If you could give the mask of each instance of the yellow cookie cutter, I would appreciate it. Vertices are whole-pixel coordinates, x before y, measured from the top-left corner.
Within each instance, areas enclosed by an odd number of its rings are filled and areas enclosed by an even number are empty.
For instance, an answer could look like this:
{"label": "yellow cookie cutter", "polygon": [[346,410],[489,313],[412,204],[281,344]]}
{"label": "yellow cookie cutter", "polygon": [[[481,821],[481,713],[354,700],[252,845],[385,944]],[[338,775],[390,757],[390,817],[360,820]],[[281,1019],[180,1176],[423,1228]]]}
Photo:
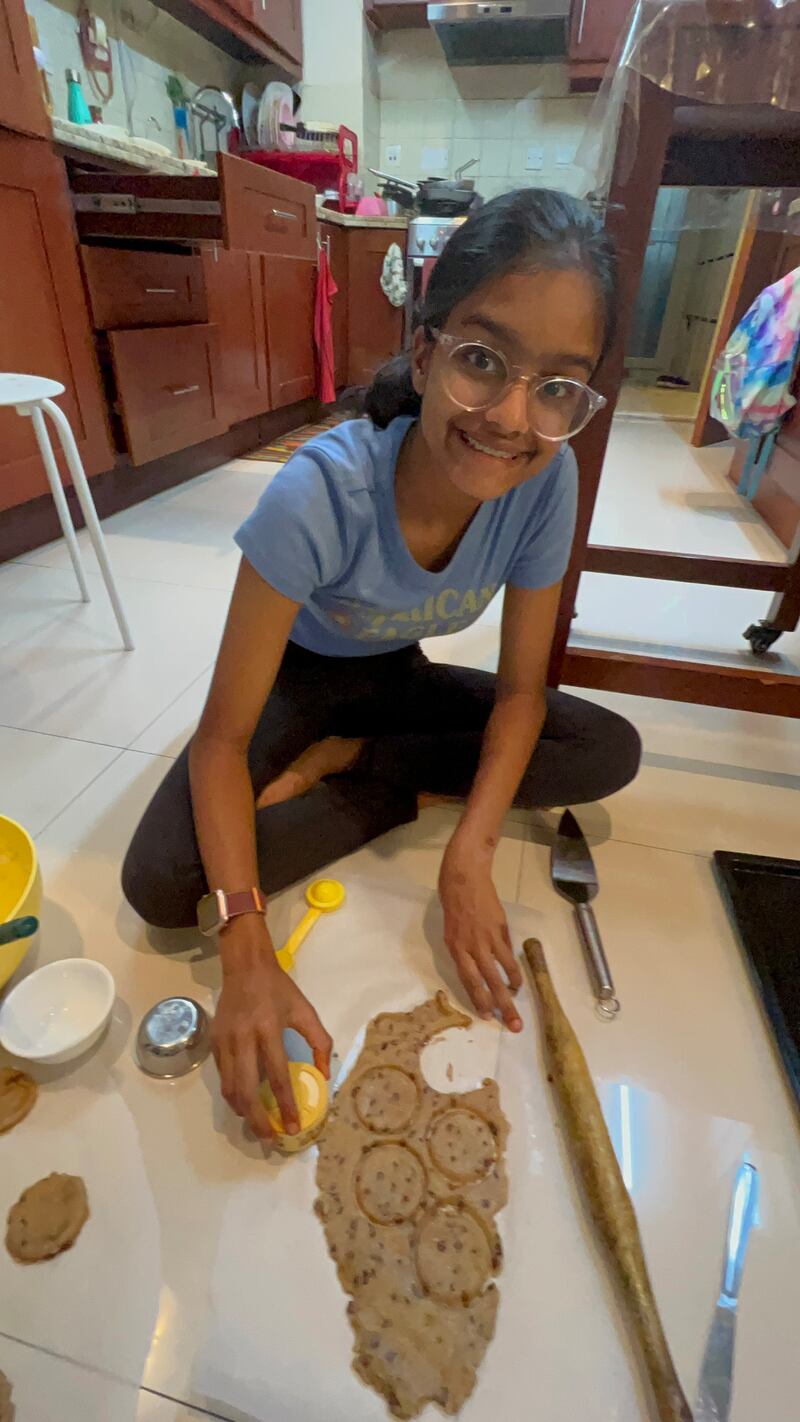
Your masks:
{"label": "yellow cookie cutter", "polygon": [[260,1097],[276,1135],[275,1144],[283,1153],[293,1153],[301,1151],[311,1144],[322,1127],[328,1110],[328,1083],[320,1071],[310,1063],[291,1061],[288,1066],[290,1080],[298,1112],[300,1131],[294,1135],[285,1134],[280,1110],[269,1082],[263,1082],[259,1090]]}
{"label": "yellow cookie cutter", "polygon": [[346,892],[342,883],[333,879],[322,878],[312,882],[306,889],[306,897],[309,907],[301,921],[290,935],[282,948],[276,951],[276,958],[281,968],[288,973],[292,967],[294,957],[308,933],[321,915],[333,912],[340,908],[345,902]]}

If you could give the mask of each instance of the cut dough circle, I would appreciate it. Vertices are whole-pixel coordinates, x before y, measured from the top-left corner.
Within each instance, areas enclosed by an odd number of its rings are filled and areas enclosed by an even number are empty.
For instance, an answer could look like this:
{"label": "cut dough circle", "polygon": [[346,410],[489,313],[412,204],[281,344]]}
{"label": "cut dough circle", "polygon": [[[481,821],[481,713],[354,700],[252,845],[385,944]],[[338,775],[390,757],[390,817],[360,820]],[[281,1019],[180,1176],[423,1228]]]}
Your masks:
{"label": "cut dough circle", "polygon": [[382,1142],[367,1149],[361,1159],[356,1174],[355,1188],[357,1201],[363,1213],[376,1224],[400,1223],[412,1217],[418,1209],[425,1196],[427,1184],[425,1169],[415,1153],[402,1143]]}
{"label": "cut dough circle", "polygon": [[469,1211],[456,1203],[439,1206],[424,1222],[419,1232],[416,1253],[417,1270],[425,1291],[440,1302],[454,1307],[466,1305],[483,1291],[492,1271],[492,1249],[484,1227]]}
{"label": "cut dough circle", "polygon": [[354,1103],[359,1119],[371,1131],[385,1133],[395,1133],[407,1126],[416,1112],[419,1102],[417,1085],[412,1077],[400,1068],[389,1066],[381,1066],[366,1072],[357,1083],[354,1092]]}
{"label": "cut dough circle", "polygon": [[461,1107],[446,1111],[435,1119],[431,1127],[428,1141],[431,1158],[441,1172],[456,1182],[472,1182],[483,1178],[495,1164],[497,1153],[496,1140],[487,1121],[476,1112]]}

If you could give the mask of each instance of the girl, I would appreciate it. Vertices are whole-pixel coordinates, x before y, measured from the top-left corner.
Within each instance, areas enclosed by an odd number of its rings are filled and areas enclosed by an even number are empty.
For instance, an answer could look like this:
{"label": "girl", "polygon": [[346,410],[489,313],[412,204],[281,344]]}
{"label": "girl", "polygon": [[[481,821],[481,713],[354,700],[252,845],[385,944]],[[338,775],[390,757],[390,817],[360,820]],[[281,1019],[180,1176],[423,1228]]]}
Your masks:
{"label": "girl", "polygon": [[[439,884],[447,943],[465,988],[483,1017],[497,1009],[512,1031],[521,1027],[512,995],[521,982],[491,872],[493,855],[508,808],[572,804],[605,796],[631,781],[639,765],[640,741],[630,724],[602,708],[545,687],[548,655],[575,523],[577,472],[568,442],[605,402],[587,384],[611,341],[615,316],[615,261],[609,240],[586,205],[554,191],[525,189],[494,199],[455,232],[433,270],[411,352],[380,371],[366,396],[366,419],[351,420],[307,443],[272,481],[236,536],[243,555],[208,701],[193,740],[169,771],[135,834],[123,869],[123,891],[146,921],[164,927],[199,924],[218,935],[224,980],[212,1031],[223,1096],[260,1136],[271,1134],[257,1088],[267,1074],[289,1130],[298,1128],[281,1034],[290,1026],[307,1038],[320,1068],[327,1073],[331,1042],[311,1004],[275,962],[262,897],[312,873],[417,814],[420,793],[465,797],[465,807],[442,861]],[[498,675],[428,662],[419,639],[453,632],[473,622],[500,587],[505,587]]]}

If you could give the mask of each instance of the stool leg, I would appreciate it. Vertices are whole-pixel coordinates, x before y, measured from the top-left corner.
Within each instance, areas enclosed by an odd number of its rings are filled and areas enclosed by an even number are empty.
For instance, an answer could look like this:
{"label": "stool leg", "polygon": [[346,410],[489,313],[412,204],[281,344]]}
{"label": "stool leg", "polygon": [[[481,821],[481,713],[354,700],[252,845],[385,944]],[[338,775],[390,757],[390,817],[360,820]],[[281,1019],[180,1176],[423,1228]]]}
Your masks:
{"label": "stool leg", "polygon": [[86,581],[80,552],[59,471],[55,459],[48,431],[41,410],[38,406],[29,406],[19,412],[30,414],[34,431],[50,486],[54,502],[79,587],[82,601],[90,602],[90,595]]}
{"label": "stool leg", "polygon": [[81,459],[69,422],[61,409],[51,399],[43,398],[41,404],[56,425],[76,492],[118,625],[125,650],[133,650],[134,643],[116,586],[106,550],[105,542]]}

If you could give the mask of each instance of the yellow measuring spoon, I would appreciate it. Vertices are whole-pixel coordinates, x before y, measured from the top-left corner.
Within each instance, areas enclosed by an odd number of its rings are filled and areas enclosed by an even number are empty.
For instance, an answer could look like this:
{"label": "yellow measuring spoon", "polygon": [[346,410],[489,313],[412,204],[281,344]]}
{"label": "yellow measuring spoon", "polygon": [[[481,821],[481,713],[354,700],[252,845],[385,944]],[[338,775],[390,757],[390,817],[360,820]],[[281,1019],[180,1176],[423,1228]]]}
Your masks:
{"label": "yellow measuring spoon", "polygon": [[343,905],[346,895],[344,886],[339,881],[323,878],[312,882],[306,889],[306,897],[309,907],[296,929],[292,932],[283,947],[275,952],[276,959],[283,970],[287,972],[291,970],[295,955],[310,930],[322,914],[333,912]]}

